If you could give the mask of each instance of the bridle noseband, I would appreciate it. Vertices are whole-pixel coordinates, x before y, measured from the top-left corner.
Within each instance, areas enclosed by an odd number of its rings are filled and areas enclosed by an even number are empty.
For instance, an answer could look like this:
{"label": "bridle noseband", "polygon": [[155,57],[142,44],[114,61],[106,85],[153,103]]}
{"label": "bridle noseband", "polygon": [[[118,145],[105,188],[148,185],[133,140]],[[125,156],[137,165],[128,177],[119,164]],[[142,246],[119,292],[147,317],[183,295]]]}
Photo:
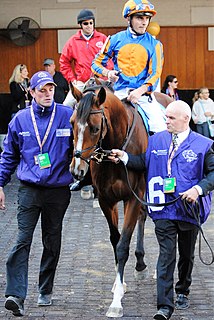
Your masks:
{"label": "bridle noseband", "polygon": [[[104,108],[102,105],[101,108],[96,110],[91,110],[89,114],[89,116],[94,114],[98,114],[100,113],[102,114],[101,127],[100,131],[100,135],[99,139],[97,143],[89,147],[82,150],[76,150],[74,153],[74,157],[79,158],[86,162],[88,165],[91,159],[97,163],[99,163],[103,161],[104,157],[107,157],[107,152],[104,152],[106,151],[102,149],[103,131],[106,124],[107,127],[107,120],[104,113]],[[82,155],[89,150],[93,150],[87,158]]]}

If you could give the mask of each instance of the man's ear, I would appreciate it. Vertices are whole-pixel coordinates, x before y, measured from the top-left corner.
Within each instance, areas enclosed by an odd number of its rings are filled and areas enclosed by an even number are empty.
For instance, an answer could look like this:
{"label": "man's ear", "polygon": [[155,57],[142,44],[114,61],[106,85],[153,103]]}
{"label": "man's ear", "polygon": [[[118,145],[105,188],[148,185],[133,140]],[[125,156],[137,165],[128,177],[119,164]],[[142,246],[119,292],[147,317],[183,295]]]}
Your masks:
{"label": "man's ear", "polygon": [[30,93],[33,98],[34,98],[35,94],[35,90],[34,89],[30,89]]}

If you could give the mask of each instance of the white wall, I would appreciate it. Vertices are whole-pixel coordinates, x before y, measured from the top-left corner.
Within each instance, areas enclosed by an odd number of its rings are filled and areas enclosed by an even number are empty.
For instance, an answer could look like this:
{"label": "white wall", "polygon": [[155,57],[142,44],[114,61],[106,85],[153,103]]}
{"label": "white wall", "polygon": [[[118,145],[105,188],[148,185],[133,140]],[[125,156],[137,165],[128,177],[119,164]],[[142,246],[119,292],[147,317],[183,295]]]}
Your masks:
{"label": "white wall", "polygon": [[[0,0],[0,29],[6,28],[10,21],[17,17],[22,16],[30,17],[37,21],[41,28],[72,28],[77,26],[76,21],[76,14],[83,8],[90,8],[95,12],[96,18],[96,24],[98,27],[119,26],[125,26],[127,22],[123,19],[121,11],[126,0],[32,0]],[[158,12],[154,20],[163,26],[176,26],[207,25],[214,26],[214,0],[185,0],[181,1],[177,0],[154,0],[152,2]]]}

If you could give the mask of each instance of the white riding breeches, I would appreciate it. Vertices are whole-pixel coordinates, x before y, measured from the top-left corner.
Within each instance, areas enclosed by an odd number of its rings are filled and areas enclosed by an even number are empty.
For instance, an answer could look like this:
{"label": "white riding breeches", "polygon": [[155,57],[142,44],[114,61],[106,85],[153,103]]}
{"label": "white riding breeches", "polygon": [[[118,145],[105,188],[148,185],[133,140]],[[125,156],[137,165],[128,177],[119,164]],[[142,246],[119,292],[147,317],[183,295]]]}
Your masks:
{"label": "white riding breeches", "polygon": [[[150,131],[155,132],[159,132],[165,130],[166,130],[166,125],[165,110],[157,101],[153,93],[151,95],[151,102],[149,101],[149,97],[144,95],[138,100],[138,103],[145,113],[148,118],[149,130]],[[126,89],[119,90],[114,92],[115,95],[121,100],[127,97],[129,92],[130,88],[126,88]]]}
{"label": "white riding breeches", "polygon": [[[76,103],[76,99],[73,96],[71,92],[71,91],[70,89],[63,103],[63,105],[72,107],[73,108],[74,108]],[[82,92],[85,86],[85,83],[81,82],[83,83],[77,84],[75,86],[78,90]]]}

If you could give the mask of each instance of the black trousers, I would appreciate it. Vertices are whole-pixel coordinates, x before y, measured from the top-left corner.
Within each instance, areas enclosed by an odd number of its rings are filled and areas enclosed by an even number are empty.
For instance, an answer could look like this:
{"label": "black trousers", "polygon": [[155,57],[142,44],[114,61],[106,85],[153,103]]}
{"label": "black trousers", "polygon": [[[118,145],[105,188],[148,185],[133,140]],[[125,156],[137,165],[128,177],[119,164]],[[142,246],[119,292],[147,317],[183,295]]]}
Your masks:
{"label": "black trousers", "polygon": [[194,260],[194,253],[198,230],[198,226],[188,223],[179,221],[167,220],[155,220],[155,231],[159,246],[159,255],[157,265],[157,305],[158,309],[162,306],[168,306],[172,311],[174,308],[174,298],[173,289],[174,273],[176,262],[176,257],[177,243],[179,256],[178,261],[178,281],[175,285],[175,291],[178,295],[180,293],[188,295],[192,279],[192,272]]}
{"label": "black trousers", "polygon": [[63,218],[70,201],[70,192],[69,187],[51,188],[26,186],[26,185],[21,184],[18,191],[18,212],[17,216],[18,226],[18,235],[16,244],[12,250],[6,263],[7,275],[7,283],[5,296],[13,295],[25,299],[27,294],[28,280],[28,264],[30,249],[34,231],[41,214],[41,223],[43,250],[40,266],[39,281],[39,292],[43,294],[48,294],[52,293],[54,278],[57,265],[59,258],[61,246],[61,235]]}

